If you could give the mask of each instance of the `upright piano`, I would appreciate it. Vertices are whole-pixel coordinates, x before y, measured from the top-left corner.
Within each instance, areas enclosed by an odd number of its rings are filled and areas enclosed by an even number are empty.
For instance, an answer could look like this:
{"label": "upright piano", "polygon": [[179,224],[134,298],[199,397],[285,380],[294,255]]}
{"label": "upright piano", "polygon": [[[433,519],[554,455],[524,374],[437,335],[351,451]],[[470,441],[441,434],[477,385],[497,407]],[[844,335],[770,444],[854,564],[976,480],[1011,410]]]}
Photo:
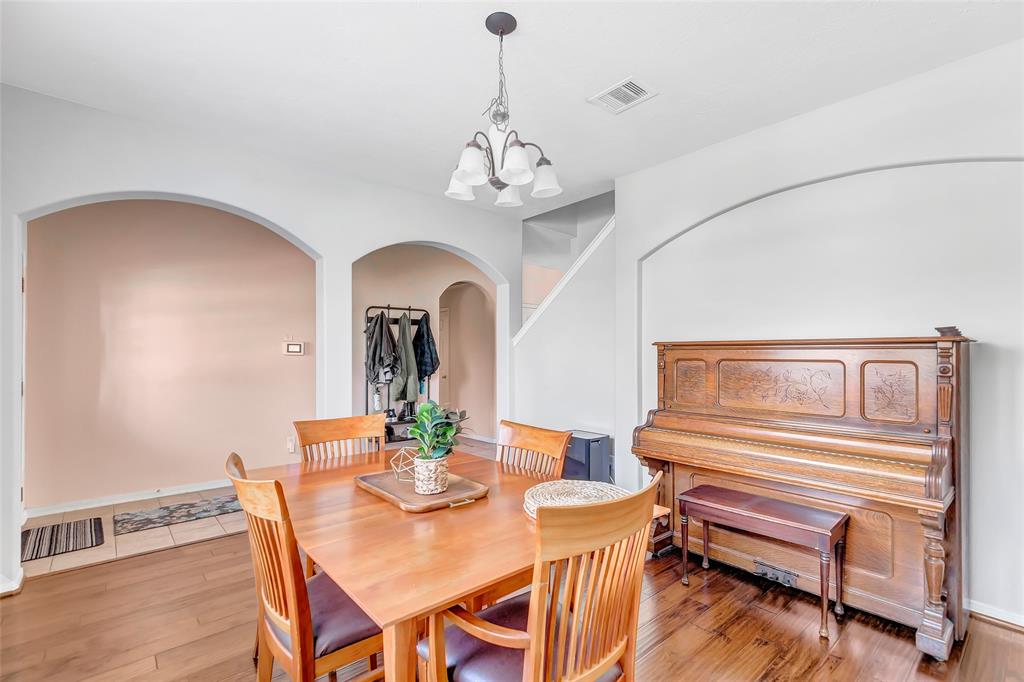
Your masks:
{"label": "upright piano", "polygon": [[[954,641],[964,638],[969,618],[963,604],[963,555],[961,522],[968,457],[968,340],[954,327],[940,327],[936,337],[657,343],[658,404],[633,434],[633,452],[651,472],[664,471],[658,503],[674,509],[674,497],[693,486],[712,484],[849,514],[843,603],[915,628],[918,649],[945,661]],[[819,593],[818,556],[791,544],[714,526],[710,532],[710,557],[762,575],[783,576],[799,589]],[[680,544],[680,521],[675,513],[656,542]],[[700,523],[690,526],[690,551],[701,552]]]}

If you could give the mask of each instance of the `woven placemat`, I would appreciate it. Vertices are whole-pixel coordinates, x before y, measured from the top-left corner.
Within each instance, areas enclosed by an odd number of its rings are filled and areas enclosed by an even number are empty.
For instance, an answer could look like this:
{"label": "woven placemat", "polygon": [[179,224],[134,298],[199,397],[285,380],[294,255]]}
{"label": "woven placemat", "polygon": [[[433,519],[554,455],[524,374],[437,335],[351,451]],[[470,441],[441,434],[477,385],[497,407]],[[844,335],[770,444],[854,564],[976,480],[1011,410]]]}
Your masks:
{"label": "woven placemat", "polygon": [[523,508],[530,517],[535,518],[537,507],[553,507],[576,506],[617,499],[628,495],[629,491],[611,484],[602,482],[579,480],[556,480],[538,484],[528,489],[524,494]]}

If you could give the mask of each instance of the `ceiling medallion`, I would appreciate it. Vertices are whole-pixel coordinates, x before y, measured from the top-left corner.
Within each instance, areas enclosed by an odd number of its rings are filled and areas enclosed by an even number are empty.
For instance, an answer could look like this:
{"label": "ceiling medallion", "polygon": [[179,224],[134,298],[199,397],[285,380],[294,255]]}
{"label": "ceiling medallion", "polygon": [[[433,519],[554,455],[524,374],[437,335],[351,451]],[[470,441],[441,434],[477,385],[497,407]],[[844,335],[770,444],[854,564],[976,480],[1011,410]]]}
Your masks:
{"label": "ceiling medallion", "polygon": [[[477,131],[464,148],[445,195],[456,200],[469,201],[474,200],[473,187],[488,184],[499,192],[494,205],[501,207],[515,207],[522,206],[518,187],[534,182],[531,197],[544,198],[556,196],[562,191],[551,163],[537,144],[521,140],[518,131],[509,128],[510,112],[503,63],[503,38],[515,30],[517,23],[513,16],[504,12],[496,12],[487,17],[485,25],[490,32],[498,36],[499,43],[498,60],[498,91],[484,112],[491,122],[487,132]],[[532,146],[540,155],[532,168],[528,150]]]}

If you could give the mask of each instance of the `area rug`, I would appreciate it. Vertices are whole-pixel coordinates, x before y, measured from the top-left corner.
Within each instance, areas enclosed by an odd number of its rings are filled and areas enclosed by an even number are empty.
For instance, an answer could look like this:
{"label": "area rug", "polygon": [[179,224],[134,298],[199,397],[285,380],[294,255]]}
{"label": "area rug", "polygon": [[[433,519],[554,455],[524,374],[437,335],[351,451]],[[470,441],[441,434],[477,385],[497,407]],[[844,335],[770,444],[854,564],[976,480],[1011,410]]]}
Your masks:
{"label": "area rug", "polygon": [[114,514],[114,535],[116,536],[163,526],[167,526],[240,511],[241,507],[235,495],[231,494],[194,502],[174,504],[154,509]]}
{"label": "area rug", "polygon": [[33,528],[22,531],[21,540],[21,561],[24,562],[102,545],[105,541],[101,518],[95,517],[86,519]]}

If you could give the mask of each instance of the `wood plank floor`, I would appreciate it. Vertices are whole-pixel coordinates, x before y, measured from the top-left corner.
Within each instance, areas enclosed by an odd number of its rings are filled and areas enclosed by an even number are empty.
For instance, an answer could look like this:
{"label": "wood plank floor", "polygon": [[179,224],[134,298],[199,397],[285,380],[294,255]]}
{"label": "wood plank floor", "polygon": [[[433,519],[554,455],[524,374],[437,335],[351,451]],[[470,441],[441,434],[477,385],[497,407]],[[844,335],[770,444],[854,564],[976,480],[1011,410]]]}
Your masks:
{"label": "wood plank floor", "polygon": [[[246,537],[240,534],[29,580],[20,594],[0,600],[0,681],[7,682],[38,680],[114,681],[125,680],[254,680],[255,674],[249,655],[254,633],[255,597]],[[851,609],[842,623],[831,622],[833,638],[826,641],[817,636],[818,601],[814,598],[726,567],[715,566],[704,572],[692,561],[690,587],[681,585],[679,554],[647,563],[640,619],[637,679],[643,682],[690,680],[1024,680],[1024,636],[981,622],[973,622],[966,643],[955,648],[951,661],[942,664],[920,655],[915,648],[912,630]]]}

